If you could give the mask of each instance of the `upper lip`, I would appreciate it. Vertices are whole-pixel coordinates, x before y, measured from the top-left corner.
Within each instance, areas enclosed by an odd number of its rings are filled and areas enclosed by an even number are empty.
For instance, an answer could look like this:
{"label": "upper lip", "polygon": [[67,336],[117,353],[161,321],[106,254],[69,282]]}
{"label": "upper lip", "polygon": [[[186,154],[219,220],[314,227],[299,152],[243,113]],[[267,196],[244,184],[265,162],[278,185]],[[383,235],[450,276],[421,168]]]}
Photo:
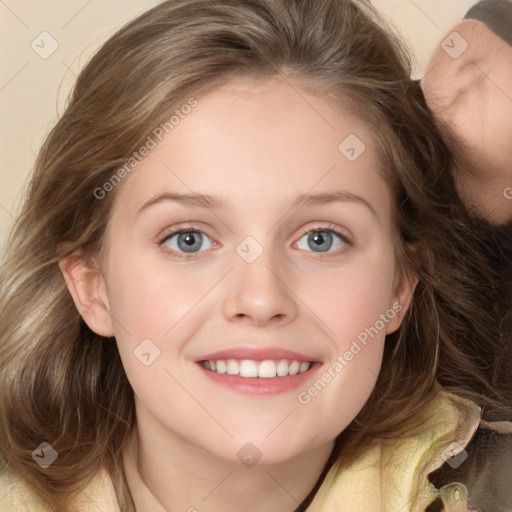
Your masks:
{"label": "upper lip", "polygon": [[222,350],[210,353],[197,359],[196,362],[208,360],[227,360],[231,359],[242,360],[246,359],[258,361],[271,360],[280,360],[287,359],[302,362],[314,362],[319,360],[314,357],[306,355],[293,351],[277,347],[265,347],[267,348],[257,347],[253,348],[249,347],[235,347],[228,349]]}

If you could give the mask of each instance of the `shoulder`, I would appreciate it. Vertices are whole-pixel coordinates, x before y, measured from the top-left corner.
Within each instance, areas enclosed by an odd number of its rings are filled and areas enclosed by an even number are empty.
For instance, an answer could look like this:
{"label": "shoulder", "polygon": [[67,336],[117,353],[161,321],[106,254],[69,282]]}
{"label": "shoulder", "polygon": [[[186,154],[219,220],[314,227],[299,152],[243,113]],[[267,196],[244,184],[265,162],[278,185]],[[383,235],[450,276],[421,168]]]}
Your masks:
{"label": "shoulder", "polygon": [[[4,470],[0,472],[0,512],[52,512],[37,496],[22,479],[10,473],[9,471]],[[112,482],[106,471],[102,470],[97,474],[73,500],[70,508],[70,512],[96,512],[99,510],[103,510],[111,512],[120,512],[117,500]]]}
{"label": "shoulder", "polygon": [[[361,455],[358,460],[348,467],[334,466],[328,474],[307,512],[335,512],[339,510],[364,510],[368,512],[423,512],[427,510],[466,510],[459,508],[453,508],[454,500],[467,499],[468,503],[475,491],[461,483],[460,479],[450,475],[436,486],[430,476],[443,467],[475,467],[477,461],[468,456],[474,449],[479,435],[489,431],[489,424],[481,421],[480,408],[473,403],[441,390],[434,401],[425,408],[421,418],[422,426],[421,431],[409,436],[391,440],[375,440],[371,448]],[[509,434],[504,433],[512,425],[505,422],[500,425],[500,432],[493,430],[495,436],[480,448],[482,452],[492,444],[494,452],[501,451],[499,440]],[[487,460],[488,468],[493,465],[493,457],[491,452]],[[477,484],[478,468],[472,476]],[[435,501],[442,508],[430,508]]]}

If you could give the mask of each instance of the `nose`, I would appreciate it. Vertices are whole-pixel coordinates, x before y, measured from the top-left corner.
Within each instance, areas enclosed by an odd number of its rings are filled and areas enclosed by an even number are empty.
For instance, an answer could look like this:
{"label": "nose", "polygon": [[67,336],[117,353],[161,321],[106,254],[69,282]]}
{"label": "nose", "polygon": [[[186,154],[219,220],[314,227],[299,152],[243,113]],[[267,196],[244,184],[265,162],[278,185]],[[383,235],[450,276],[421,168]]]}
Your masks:
{"label": "nose", "polygon": [[276,325],[284,325],[294,320],[298,313],[298,300],[293,291],[293,284],[290,271],[285,272],[282,266],[276,266],[276,259],[271,257],[271,250],[265,250],[256,261],[249,263],[239,258],[236,262],[233,271],[229,273],[227,288],[229,292],[224,302],[223,309],[226,319],[231,322],[247,322],[259,327],[269,324]]}

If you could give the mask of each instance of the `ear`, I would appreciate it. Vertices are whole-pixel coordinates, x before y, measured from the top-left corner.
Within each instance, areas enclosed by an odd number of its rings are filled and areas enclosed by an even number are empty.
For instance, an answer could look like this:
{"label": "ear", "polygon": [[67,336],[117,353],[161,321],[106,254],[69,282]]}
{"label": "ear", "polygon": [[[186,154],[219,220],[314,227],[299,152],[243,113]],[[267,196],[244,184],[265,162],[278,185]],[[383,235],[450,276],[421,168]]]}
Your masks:
{"label": "ear", "polygon": [[[400,326],[411,304],[414,293],[419,280],[416,274],[406,271],[399,266],[395,274],[394,285],[394,289],[389,306],[389,314],[385,315],[391,319],[386,325],[386,334],[390,334],[397,330]],[[413,253],[417,254],[421,252],[419,244],[413,243],[408,243],[407,246]]]}
{"label": "ear", "polygon": [[110,313],[109,303],[104,278],[96,261],[91,258],[84,258],[80,249],[79,249],[59,260],[59,266],[67,285],[69,291],[73,299],[79,313],[92,331],[104,337],[110,337],[114,335],[113,322]]}

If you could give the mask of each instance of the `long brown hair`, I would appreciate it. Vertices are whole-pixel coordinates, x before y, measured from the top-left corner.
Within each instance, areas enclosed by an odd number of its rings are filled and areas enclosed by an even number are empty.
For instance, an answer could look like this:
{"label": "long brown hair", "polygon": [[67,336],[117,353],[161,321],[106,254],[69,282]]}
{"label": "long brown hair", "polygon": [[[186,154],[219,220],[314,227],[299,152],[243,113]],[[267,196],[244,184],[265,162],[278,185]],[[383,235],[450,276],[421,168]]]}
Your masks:
{"label": "long brown hair", "polygon": [[[107,41],[79,75],[66,110],[41,147],[21,213],[10,238],[0,276],[0,459],[3,466],[20,476],[54,512],[64,511],[72,496],[87,484],[101,467],[111,475],[122,511],[134,510],[121,461],[122,449],[136,427],[133,393],[125,374],[114,339],[100,337],[88,328],[76,310],[58,266],[59,259],[79,247],[92,254],[101,250],[112,205],[120,185],[99,200],[93,191],[104,186],[151,134],[177,108],[221,81],[237,76],[269,77],[277,74],[332,101],[349,101],[354,111],[373,125],[386,177],[393,193],[397,260],[404,272],[414,273],[420,278],[411,306],[400,329],[387,337],[382,369],[373,393],[361,412],[339,438],[335,457],[356,457],[374,437],[396,437],[408,432],[439,387],[437,383],[491,411],[508,411],[506,399],[493,383],[482,355],[482,346],[489,354],[497,351],[498,337],[496,305],[500,300],[493,285],[498,277],[474,241],[486,223],[470,219],[456,194],[451,171],[452,159],[425,104],[419,84],[410,79],[411,68],[404,45],[388,32],[366,0],[168,0],[140,16]],[[57,460],[44,471],[31,459],[31,452],[45,440],[60,454]],[[419,243],[421,258],[409,251],[407,242]]]}

